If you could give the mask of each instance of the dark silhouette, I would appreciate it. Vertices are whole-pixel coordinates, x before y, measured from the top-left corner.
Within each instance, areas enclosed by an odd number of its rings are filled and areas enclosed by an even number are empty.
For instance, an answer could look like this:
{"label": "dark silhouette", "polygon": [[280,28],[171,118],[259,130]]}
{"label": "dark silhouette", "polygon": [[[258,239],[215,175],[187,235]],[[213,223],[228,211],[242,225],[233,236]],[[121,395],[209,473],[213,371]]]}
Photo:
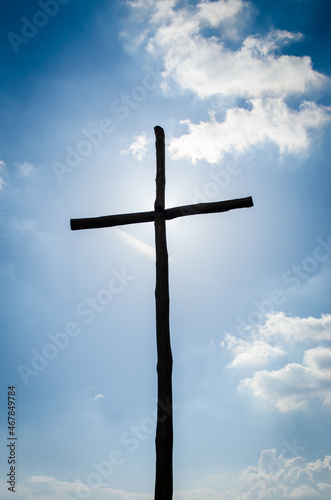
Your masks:
{"label": "dark silhouette", "polygon": [[223,212],[238,208],[253,207],[253,202],[251,197],[219,202],[202,203],[177,207],[165,210],[165,150],[164,131],[160,126],[154,128],[156,139],[156,158],[157,162],[156,185],[156,196],[154,211],[129,214],[125,214],[83,219],[71,219],[70,224],[73,230],[108,227],[121,225],[154,221],[155,227],[156,271],[156,287],[155,291],[156,307],[157,359],[158,391],[157,419],[156,440],[156,457],[155,500],[171,500],[173,493],[173,467],[172,463],[173,449],[172,383],[172,366],[173,362],[171,349],[169,323],[169,296],[168,273],[168,255],[167,250],[165,221],[178,217],[189,215]]}

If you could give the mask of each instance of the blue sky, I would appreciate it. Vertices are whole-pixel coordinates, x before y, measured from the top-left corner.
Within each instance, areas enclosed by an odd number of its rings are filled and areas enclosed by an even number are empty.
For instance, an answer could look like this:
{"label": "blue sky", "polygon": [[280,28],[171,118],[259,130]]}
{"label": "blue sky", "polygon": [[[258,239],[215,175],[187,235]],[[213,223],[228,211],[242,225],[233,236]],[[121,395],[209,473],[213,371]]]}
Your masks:
{"label": "blue sky", "polygon": [[331,398],[331,343],[330,280],[331,264],[330,191],[330,4],[324,0],[282,0],[277,2],[233,0],[203,1],[148,0],[79,2],[75,0],[15,1],[1,5],[0,169],[1,377],[1,498],[11,498],[6,481],[8,466],[6,407],[8,386],[16,385],[17,425],[17,500],[83,499],[144,500],[153,499],[156,380],[154,229],[152,223],[71,233],[69,218],[152,210],[155,196],[155,170],[154,125],[163,126],[166,136],[166,206],[253,196],[254,208],[168,221],[167,233],[170,262],[170,316],[174,369],[174,498],[178,500],[329,499],[331,490],[331,447],[329,427]]}

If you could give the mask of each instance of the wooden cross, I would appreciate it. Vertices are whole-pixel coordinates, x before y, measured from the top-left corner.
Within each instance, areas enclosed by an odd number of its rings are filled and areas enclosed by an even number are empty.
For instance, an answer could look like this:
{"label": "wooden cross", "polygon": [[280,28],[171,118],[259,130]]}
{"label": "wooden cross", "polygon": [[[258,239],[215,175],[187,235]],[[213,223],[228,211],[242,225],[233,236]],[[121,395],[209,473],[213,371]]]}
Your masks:
{"label": "wooden cross", "polygon": [[168,259],[165,221],[188,215],[223,212],[235,209],[254,206],[251,197],[219,202],[202,203],[165,209],[165,149],[164,130],[157,125],[154,129],[156,140],[156,160],[157,164],[156,179],[156,198],[154,206],[154,211],[70,220],[71,230],[109,227],[121,225],[154,221],[155,229],[156,273],[156,287],[155,291],[156,311],[157,361],[158,389],[157,418],[156,439],[155,438],[156,452],[155,500],[171,500],[173,493],[173,467],[172,463],[173,451],[172,385],[172,366],[173,362],[171,349],[169,323],[169,295],[168,272]]}

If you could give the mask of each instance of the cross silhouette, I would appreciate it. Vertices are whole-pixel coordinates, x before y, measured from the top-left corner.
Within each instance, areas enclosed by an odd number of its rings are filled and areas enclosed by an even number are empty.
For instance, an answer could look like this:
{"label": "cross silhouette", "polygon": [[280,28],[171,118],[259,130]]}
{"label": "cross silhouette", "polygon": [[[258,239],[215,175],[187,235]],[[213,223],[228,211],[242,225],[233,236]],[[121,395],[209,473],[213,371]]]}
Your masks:
{"label": "cross silhouette", "polygon": [[169,294],[168,271],[168,257],[166,239],[166,228],[165,221],[188,215],[223,212],[235,209],[253,206],[252,197],[223,201],[194,204],[165,209],[165,145],[164,130],[157,125],[154,129],[156,140],[156,198],[154,206],[154,211],[78,219],[71,219],[70,224],[72,230],[99,228],[154,221],[155,229],[156,273],[156,286],[155,290],[156,312],[157,360],[158,389],[157,408],[157,421],[155,445],[156,449],[155,500],[171,500],[173,493],[173,427],[172,404],[172,366],[173,362],[171,348],[169,322]]}

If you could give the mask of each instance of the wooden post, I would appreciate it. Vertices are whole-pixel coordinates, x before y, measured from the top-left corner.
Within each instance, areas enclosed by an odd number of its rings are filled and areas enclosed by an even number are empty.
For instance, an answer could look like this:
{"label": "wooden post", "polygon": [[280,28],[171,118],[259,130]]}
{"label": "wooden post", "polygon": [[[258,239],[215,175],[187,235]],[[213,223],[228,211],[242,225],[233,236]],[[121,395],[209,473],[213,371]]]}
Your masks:
{"label": "wooden post", "polygon": [[155,127],[157,168],[156,179],[155,224],[156,270],[156,286],[155,290],[156,310],[157,360],[158,386],[157,420],[156,439],[155,438],[156,452],[155,500],[171,500],[173,493],[173,428],[172,405],[172,367],[173,363],[170,340],[169,315],[168,256],[166,238],[165,215],[165,145],[164,132],[161,127]]}

